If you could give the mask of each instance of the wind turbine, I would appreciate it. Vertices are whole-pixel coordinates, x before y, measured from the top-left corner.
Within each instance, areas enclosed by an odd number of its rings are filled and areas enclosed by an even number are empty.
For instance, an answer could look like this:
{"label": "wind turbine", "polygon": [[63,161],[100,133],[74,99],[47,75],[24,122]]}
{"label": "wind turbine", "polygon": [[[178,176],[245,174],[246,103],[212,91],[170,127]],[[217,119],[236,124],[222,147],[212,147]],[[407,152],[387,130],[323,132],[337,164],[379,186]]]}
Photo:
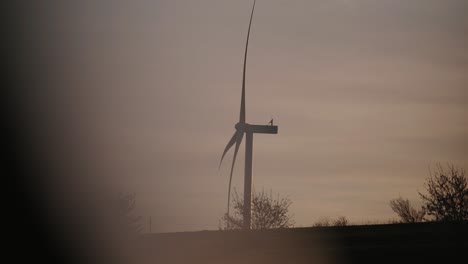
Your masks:
{"label": "wind turbine", "polygon": [[243,229],[251,229],[251,206],[252,184],[252,165],[253,143],[253,133],[272,134],[278,134],[278,127],[273,125],[273,121],[268,125],[254,125],[246,123],[245,96],[245,85],[246,69],[247,55],[250,32],[256,1],[254,0],[249,25],[245,50],[243,70],[242,90],[239,122],[235,126],[236,131],[225,148],[222,155],[219,166],[221,166],[221,164],[225,155],[231,147],[235,145],[233,159],[230,173],[228,195],[227,214],[229,217],[230,201],[230,197],[232,177],[237,154],[244,135],[246,133],[245,158],[245,164],[244,195]]}

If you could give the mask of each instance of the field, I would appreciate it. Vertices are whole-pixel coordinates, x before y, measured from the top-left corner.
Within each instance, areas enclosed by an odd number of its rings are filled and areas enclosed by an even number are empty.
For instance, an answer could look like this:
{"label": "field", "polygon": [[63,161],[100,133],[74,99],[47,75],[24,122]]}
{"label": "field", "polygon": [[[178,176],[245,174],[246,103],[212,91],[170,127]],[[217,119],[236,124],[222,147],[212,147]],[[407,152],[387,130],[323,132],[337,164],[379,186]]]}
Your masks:
{"label": "field", "polygon": [[468,222],[462,223],[430,223],[329,227],[291,228],[293,229],[254,231],[209,231],[157,234],[149,234],[144,236],[144,245],[151,254],[150,258],[156,263],[305,263],[466,263],[468,244],[467,238],[468,232]]}

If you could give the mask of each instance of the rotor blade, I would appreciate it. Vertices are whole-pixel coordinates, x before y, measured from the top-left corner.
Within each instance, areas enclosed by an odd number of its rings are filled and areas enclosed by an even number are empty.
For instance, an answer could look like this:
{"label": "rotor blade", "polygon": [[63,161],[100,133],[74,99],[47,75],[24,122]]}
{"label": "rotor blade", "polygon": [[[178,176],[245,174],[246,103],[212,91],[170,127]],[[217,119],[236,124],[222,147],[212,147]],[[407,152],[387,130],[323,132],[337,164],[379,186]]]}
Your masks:
{"label": "rotor blade", "polygon": [[236,143],[237,136],[237,132],[236,131],[226,146],[223,153],[219,164],[219,168],[220,168],[224,157],[225,157],[225,155],[230,148],[235,144],[233,143]]}
{"label": "rotor blade", "polygon": [[231,187],[233,172],[237,154],[241,143],[242,141],[244,132],[242,131],[237,131],[236,140],[236,144],[234,153],[233,158],[231,170],[230,175],[228,191],[228,195],[227,214],[229,218],[230,201],[230,197]]}
{"label": "rotor blade", "polygon": [[254,0],[249,25],[247,37],[245,52],[244,61],[243,75],[242,88],[241,107],[240,112],[240,123],[245,123],[246,116],[245,105],[245,87],[246,69],[247,57],[250,32],[253,17],[256,1],[257,0]]}

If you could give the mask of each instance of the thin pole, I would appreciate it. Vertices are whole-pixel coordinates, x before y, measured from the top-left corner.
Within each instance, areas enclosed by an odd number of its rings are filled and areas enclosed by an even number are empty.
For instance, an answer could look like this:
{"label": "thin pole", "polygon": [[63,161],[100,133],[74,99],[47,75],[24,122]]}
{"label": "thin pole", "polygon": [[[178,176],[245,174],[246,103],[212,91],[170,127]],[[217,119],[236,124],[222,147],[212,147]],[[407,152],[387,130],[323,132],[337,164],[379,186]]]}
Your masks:
{"label": "thin pole", "polygon": [[253,132],[246,132],[246,142],[245,165],[245,169],[244,192],[244,200],[243,225],[243,229],[248,230],[251,228],[251,207],[252,185],[252,171],[253,149]]}

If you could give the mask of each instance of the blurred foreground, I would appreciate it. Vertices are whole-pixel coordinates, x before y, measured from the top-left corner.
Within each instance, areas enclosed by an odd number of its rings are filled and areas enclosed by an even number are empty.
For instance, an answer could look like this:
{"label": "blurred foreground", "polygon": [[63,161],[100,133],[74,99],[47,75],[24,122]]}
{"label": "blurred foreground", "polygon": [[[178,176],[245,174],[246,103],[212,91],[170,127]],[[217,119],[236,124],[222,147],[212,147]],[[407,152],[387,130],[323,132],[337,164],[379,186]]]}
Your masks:
{"label": "blurred foreground", "polygon": [[458,261],[464,258],[468,245],[467,239],[468,231],[468,222],[462,223],[430,223],[335,227],[313,228],[298,228],[278,230],[250,231],[209,231],[144,235],[144,244],[148,254],[149,262],[156,263],[411,263],[437,262],[446,263]]}

